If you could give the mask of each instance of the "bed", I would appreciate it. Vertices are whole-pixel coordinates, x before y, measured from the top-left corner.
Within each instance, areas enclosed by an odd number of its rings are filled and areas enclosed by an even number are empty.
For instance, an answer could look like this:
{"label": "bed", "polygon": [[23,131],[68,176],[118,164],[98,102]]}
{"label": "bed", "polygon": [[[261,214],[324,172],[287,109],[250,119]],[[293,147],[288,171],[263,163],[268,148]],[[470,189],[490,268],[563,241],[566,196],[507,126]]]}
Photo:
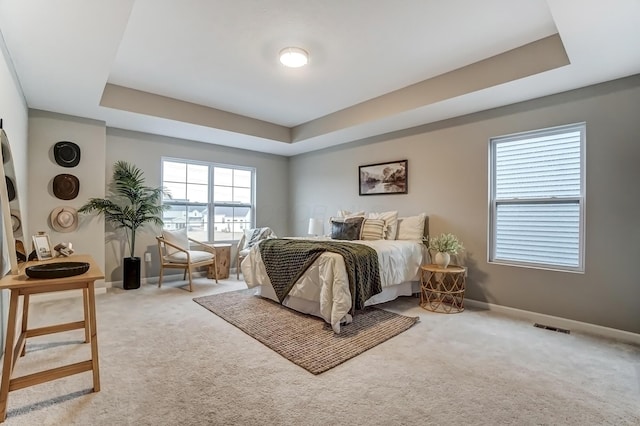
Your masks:
{"label": "bed", "polygon": [[[365,307],[389,301],[401,296],[408,296],[419,291],[420,278],[419,276],[420,266],[425,262],[428,252],[421,237],[428,235],[428,217],[422,215],[396,219],[396,229],[390,229],[387,223],[383,227],[385,233],[393,232],[393,236],[402,238],[397,240],[386,234],[387,239],[359,240],[350,240],[346,243],[363,245],[375,250],[379,267],[381,291],[374,294],[364,302]],[[295,283],[281,303],[291,309],[320,317],[330,324],[335,333],[339,333],[342,326],[351,323],[354,304],[354,299],[351,294],[345,261],[342,255],[328,251],[321,254]],[[256,294],[275,301],[280,302],[272,285],[260,251],[261,243],[252,247],[248,255],[241,264],[243,276],[249,288],[256,288]],[[343,244],[343,240],[338,241],[331,238],[319,237],[305,240]],[[412,232],[403,232],[403,228],[408,230],[412,224]],[[419,234],[415,228],[419,224]]]}

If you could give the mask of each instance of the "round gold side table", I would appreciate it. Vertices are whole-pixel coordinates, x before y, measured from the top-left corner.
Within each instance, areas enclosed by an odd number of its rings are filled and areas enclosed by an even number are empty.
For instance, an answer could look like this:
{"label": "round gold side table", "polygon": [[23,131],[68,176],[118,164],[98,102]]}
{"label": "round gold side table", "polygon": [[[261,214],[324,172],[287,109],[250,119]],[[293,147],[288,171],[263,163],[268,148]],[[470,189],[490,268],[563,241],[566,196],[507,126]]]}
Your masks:
{"label": "round gold side table", "polygon": [[421,285],[420,306],[425,309],[435,312],[446,313],[458,313],[464,311],[464,296],[465,288],[466,268],[456,265],[449,265],[446,269],[434,264],[429,264],[421,266]]}

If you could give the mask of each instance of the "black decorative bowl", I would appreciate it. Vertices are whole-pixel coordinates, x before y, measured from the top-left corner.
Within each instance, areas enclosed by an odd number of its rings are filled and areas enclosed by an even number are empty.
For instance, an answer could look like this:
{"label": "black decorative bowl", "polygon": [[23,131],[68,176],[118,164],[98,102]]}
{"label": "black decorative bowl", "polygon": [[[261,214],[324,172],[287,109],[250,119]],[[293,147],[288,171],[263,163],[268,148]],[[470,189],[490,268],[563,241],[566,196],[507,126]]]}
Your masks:
{"label": "black decorative bowl", "polygon": [[25,272],[28,277],[46,279],[61,278],[74,276],[82,274],[88,271],[90,266],[88,262],[58,262],[54,263],[50,263],[26,267]]}

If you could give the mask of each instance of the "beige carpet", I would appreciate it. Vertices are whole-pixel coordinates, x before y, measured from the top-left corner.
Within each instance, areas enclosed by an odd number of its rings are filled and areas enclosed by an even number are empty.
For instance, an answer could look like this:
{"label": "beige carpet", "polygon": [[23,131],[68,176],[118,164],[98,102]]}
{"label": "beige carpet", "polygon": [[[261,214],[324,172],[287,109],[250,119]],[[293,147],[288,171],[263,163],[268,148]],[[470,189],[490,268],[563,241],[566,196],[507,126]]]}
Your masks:
{"label": "beige carpet", "polygon": [[320,318],[296,312],[274,302],[254,295],[255,289],[249,289],[195,298],[193,300],[275,351],[292,362],[314,374],[320,374],[405,331],[418,321],[419,317],[409,317],[374,308],[367,308],[356,313],[351,324],[342,327],[340,334],[335,334],[330,326]]}
{"label": "beige carpet", "polygon": [[[532,324],[468,307],[463,313],[450,315],[431,313],[420,308],[415,298],[402,298],[384,305],[385,309],[421,320],[403,333],[319,375],[310,374],[191,300],[196,297],[240,289],[245,285],[234,278],[216,283],[206,279],[195,280],[193,294],[175,287],[179,284],[168,282],[160,289],[150,284],[138,289],[97,295],[97,319],[102,391],[90,394],[91,376],[88,372],[9,393],[7,425],[109,425],[375,425],[640,425],[640,347],[572,332],[568,335],[535,328]],[[28,340],[26,356],[17,361],[18,375],[81,360],[88,354],[88,344],[75,344],[84,338],[81,329]],[[30,328],[77,320],[81,317],[82,298],[70,300],[51,301],[32,306]]]}

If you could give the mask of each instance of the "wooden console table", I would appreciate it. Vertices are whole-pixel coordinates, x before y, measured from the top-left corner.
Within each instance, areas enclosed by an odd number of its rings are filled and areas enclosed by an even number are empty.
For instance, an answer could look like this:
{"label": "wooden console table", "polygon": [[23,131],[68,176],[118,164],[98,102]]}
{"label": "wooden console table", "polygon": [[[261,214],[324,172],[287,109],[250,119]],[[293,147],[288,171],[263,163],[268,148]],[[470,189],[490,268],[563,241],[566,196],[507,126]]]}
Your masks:
{"label": "wooden console table", "polygon": [[[87,371],[93,371],[93,391],[97,393],[100,389],[94,282],[105,277],[92,258],[87,255],[77,255],[66,258],[57,258],[41,262],[28,262],[17,274],[4,276],[0,281],[0,289],[10,289],[10,300],[0,393],[0,423],[6,419],[8,393],[12,391]],[[85,343],[90,343],[91,357],[87,360],[15,378],[11,377],[17,358],[25,355],[26,338],[68,331],[75,329],[85,329]],[[29,296],[35,294],[72,290],[80,288],[83,292],[83,303],[84,311],[83,320],[33,329],[28,329]],[[90,264],[89,270],[83,274],[71,277],[51,279],[28,278],[24,273],[24,268],[36,264],[61,262],[65,261],[86,262]],[[21,333],[16,341],[17,313],[19,296],[23,296],[23,311],[21,325]]]}

